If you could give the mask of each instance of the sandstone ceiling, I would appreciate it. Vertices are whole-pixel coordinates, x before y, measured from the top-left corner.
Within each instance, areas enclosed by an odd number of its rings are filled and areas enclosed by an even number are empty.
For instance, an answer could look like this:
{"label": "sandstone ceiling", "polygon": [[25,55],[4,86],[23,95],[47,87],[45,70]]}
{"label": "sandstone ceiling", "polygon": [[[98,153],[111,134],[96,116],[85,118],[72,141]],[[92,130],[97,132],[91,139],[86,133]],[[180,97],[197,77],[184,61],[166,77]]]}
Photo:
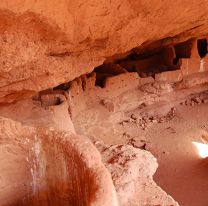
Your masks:
{"label": "sandstone ceiling", "polygon": [[29,95],[34,92],[55,86],[61,83],[69,81],[83,74],[91,71],[105,60],[113,55],[125,53],[129,51],[133,48],[145,46],[155,42],[160,45],[182,41],[194,37],[203,36],[207,36],[208,14],[208,1],[206,0],[140,0],[98,0],[44,0],[40,1],[32,0],[16,0],[14,1],[0,0],[0,96],[9,99],[11,95],[16,95],[16,92]]}

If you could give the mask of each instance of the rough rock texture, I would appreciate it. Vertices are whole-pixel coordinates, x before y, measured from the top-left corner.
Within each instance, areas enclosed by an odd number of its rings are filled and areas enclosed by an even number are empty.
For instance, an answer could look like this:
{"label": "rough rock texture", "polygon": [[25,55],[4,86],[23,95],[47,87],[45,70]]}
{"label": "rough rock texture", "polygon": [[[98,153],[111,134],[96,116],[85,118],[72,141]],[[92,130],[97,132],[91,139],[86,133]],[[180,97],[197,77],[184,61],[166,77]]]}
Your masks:
{"label": "rough rock texture", "polygon": [[3,206],[29,205],[44,206],[48,205],[53,206],[67,205],[80,206],[117,206],[116,193],[110,175],[101,161],[100,155],[93,145],[87,138],[65,132],[58,132],[51,129],[39,128],[24,126],[17,122],[8,119],[0,118],[0,152],[1,156],[0,163],[0,182],[1,186],[0,203]]}
{"label": "rough rock texture", "polygon": [[[12,205],[70,205],[117,206],[116,188],[120,203],[126,206],[135,205],[178,205],[175,201],[156,185],[152,179],[157,166],[156,161],[150,153],[127,146],[120,146],[104,147],[102,151],[104,161],[112,177],[102,163],[100,155],[86,137],[82,137],[76,134],[82,134],[93,139],[99,138],[114,137],[115,128],[112,123],[122,126],[127,123],[138,124],[145,130],[150,121],[161,121],[172,118],[175,113],[174,107],[167,116],[156,119],[143,115],[140,120],[133,116],[127,116],[130,110],[151,106],[155,100],[162,101],[173,100],[180,101],[180,97],[188,93],[180,93],[179,90],[208,83],[207,33],[208,15],[208,4],[202,0],[154,0],[150,1],[144,0],[101,0],[44,0],[40,1],[32,0],[0,0],[0,152],[1,156],[0,163],[0,204],[4,206]],[[121,134],[128,138],[128,133]],[[137,147],[145,147],[144,143]]]}
{"label": "rough rock texture", "polygon": [[[42,99],[37,99],[35,100],[29,99],[18,101],[15,103],[3,105],[0,108],[0,116],[18,121],[26,125],[33,126],[52,128],[56,129],[56,131],[67,131],[71,133],[75,133],[74,126],[71,120],[68,109],[69,108],[68,101],[66,101],[66,99],[63,95],[59,94],[59,97],[61,97],[63,101],[57,104],[57,95],[53,95],[51,94],[49,95],[42,95]],[[53,101],[50,100],[52,99]],[[55,99],[56,101],[53,100]]]}
{"label": "rough rock texture", "polygon": [[99,142],[97,142],[96,145],[102,155],[103,160],[107,168],[110,172],[118,195],[118,199],[121,206],[151,206],[155,205],[166,206],[170,205],[173,206],[180,206],[158,186],[156,184],[153,180],[153,176],[158,166],[156,159],[149,152],[135,148],[129,145],[113,145],[109,146]]}
{"label": "rough rock texture", "polygon": [[62,0],[58,2],[49,0],[40,1],[30,0],[22,0],[14,1],[2,0],[0,3],[0,50],[1,54],[0,61],[1,66],[0,71],[0,85],[1,97],[18,91],[21,91],[17,96],[22,98],[26,96],[31,96],[34,91],[45,89],[73,79],[87,72],[92,71],[94,67],[102,63],[106,58],[116,54],[128,52],[133,48],[140,46],[145,47],[150,43],[155,42],[151,47],[165,45],[185,40],[191,37],[206,35],[207,19],[207,12],[208,6],[205,1],[186,0],[182,2],[178,0],[165,1],[161,0],[147,1],[143,0],[139,1],[129,0],[104,1],[92,0],[85,1],[81,0],[77,1]]}

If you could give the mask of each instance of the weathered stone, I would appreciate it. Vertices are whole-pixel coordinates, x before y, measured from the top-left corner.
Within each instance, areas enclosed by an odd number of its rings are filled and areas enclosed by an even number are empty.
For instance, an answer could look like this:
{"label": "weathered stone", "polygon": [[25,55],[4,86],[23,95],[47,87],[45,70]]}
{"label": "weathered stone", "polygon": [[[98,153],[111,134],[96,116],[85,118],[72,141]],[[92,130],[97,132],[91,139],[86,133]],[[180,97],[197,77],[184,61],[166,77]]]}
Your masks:
{"label": "weathered stone", "polygon": [[[1,55],[0,60],[0,91],[6,94],[24,90],[29,91],[38,91],[46,89],[74,79],[77,77],[92,71],[94,67],[101,65],[106,58],[118,54],[125,53],[136,47],[148,48],[151,43],[155,42],[152,48],[170,44],[173,42],[177,43],[192,37],[199,36],[206,34],[207,12],[208,7],[202,0],[188,4],[179,0],[170,0],[167,4],[160,0],[156,2],[143,1],[142,3],[129,0],[122,1],[120,0],[112,2],[108,1],[94,1],[93,4],[89,1],[76,1],[62,0],[59,2],[46,0],[46,1],[24,0],[14,1],[2,0],[0,3],[0,17],[1,21],[0,38]],[[183,5],[187,7],[187,12],[184,12]],[[169,23],[174,21],[174,25]]]}
{"label": "weathered stone", "polygon": [[191,49],[191,54],[190,58],[182,59],[182,63],[181,70],[183,74],[183,76],[185,76],[200,72],[204,72],[208,70],[207,65],[208,58],[207,55],[203,58],[200,57],[198,51],[197,47],[197,43],[195,40],[193,43],[192,51]]}
{"label": "weathered stone", "polygon": [[112,91],[111,92],[111,97],[116,96],[117,96],[122,93],[138,87],[139,85],[139,77],[137,73],[135,72],[131,73],[125,73],[111,77],[107,78],[105,82],[104,89]]}
{"label": "weathered stone", "polygon": [[182,71],[180,70],[176,70],[174,71],[169,71],[160,73],[155,75],[155,80],[158,81],[163,81],[172,82],[176,82],[182,80],[183,76]]}
{"label": "weathered stone", "polygon": [[154,79],[151,77],[147,77],[145,78],[140,78],[140,85],[142,85],[154,82]]}
{"label": "weathered stone", "polygon": [[193,87],[198,85],[207,83],[208,81],[208,72],[202,72],[193,74],[190,75],[185,77],[179,82],[175,83],[175,87],[178,88],[188,88]]}
{"label": "weathered stone", "polygon": [[8,119],[0,118],[0,131],[1,129],[0,139],[2,139],[0,146],[0,152],[1,156],[0,163],[1,185],[2,186],[0,200],[1,205],[32,205],[37,206],[41,205],[46,206],[52,205],[56,206],[61,205],[67,205],[118,206],[115,190],[109,173],[102,163],[100,155],[91,142],[87,138],[66,132],[58,132],[53,129],[39,128],[26,126]]}
{"label": "weathered stone", "polygon": [[144,205],[169,205],[178,206],[178,203],[173,200],[173,198],[166,194],[153,180],[153,176],[158,166],[156,159],[148,152],[144,150],[137,149],[129,145],[116,145],[108,146],[98,142],[96,145],[102,155],[103,160],[107,168],[110,172],[118,195],[118,199],[121,206],[127,206],[133,205],[137,206]]}

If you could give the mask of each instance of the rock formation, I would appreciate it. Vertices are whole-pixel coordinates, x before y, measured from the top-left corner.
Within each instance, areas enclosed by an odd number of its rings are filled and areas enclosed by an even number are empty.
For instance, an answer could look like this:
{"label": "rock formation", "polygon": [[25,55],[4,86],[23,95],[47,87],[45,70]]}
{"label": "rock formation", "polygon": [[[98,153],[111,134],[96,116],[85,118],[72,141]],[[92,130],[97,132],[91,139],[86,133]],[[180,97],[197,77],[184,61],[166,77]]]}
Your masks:
{"label": "rock formation", "polygon": [[[128,145],[121,141],[115,145],[115,130],[129,123],[137,125],[146,131],[149,124],[168,121],[175,116],[175,107],[169,108],[168,112],[161,112],[160,116],[149,116],[144,112],[157,101],[164,101],[168,98],[173,102],[180,102],[185,95],[191,95],[190,91],[180,92],[181,90],[208,84],[207,34],[208,4],[204,1],[171,0],[167,1],[159,0],[148,1],[118,0],[114,1],[82,0],[72,1],[66,0],[54,1],[19,0],[13,1],[1,0],[0,5],[0,150],[1,157],[0,162],[0,205],[7,206],[25,205],[120,206],[142,206],[171,205],[178,206],[178,203],[154,182],[153,177],[158,165],[156,160],[146,149],[147,142],[143,141],[138,143],[124,131],[122,135],[132,144]],[[129,114],[138,107],[143,112],[140,116],[136,113]],[[199,103],[206,103],[203,98]],[[105,143],[94,143],[101,140]],[[196,91],[203,92],[200,87]]]}
{"label": "rock formation", "polygon": [[110,1],[73,1],[63,0],[58,2],[52,1],[37,2],[33,0],[27,0],[13,1],[3,0],[0,2],[1,30],[1,37],[0,41],[1,47],[1,74],[0,78],[1,96],[5,96],[14,92],[19,91],[16,98],[24,96],[30,96],[32,92],[49,88],[74,79],[81,75],[91,71],[105,60],[111,58],[116,54],[124,55],[135,48],[150,50],[154,48],[177,43],[193,37],[206,35],[207,11],[207,5],[202,1],[183,1],[182,6],[180,1],[169,1],[165,3],[162,0],[153,2],[143,1],[136,2],[129,0],[112,2]]}
{"label": "rock formation", "polygon": [[98,142],[97,141],[96,145],[101,153],[105,164],[111,174],[117,193],[120,205],[122,206],[129,205],[165,205],[163,206],[169,205],[178,206],[178,204],[159,187],[155,183],[152,178],[155,172],[157,167],[157,163],[155,158],[148,152],[143,150],[137,149],[129,145],[122,145],[108,146]]}
{"label": "rock formation", "polygon": [[1,141],[0,151],[1,155],[1,166],[0,170],[1,178],[1,192],[0,199],[1,205],[59,205],[95,205],[118,206],[115,190],[110,176],[101,161],[100,155],[88,139],[69,132],[57,132],[53,129],[38,128],[26,126],[8,119],[1,118],[0,123],[0,127],[1,133],[0,137]]}

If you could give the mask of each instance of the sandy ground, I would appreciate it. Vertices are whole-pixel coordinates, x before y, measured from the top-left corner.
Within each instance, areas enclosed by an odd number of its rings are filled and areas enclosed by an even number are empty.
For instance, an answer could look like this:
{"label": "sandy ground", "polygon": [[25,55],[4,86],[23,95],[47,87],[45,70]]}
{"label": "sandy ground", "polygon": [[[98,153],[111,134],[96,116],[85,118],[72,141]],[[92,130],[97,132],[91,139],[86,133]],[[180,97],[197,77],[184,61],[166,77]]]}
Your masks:
{"label": "sandy ground", "polygon": [[146,142],[146,149],[150,151],[158,159],[159,167],[154,178],[157,183],[169,194],[183,206],[208,206],[208,196],[206,195],[208,191],[208,178],[207,174],[208,170],[208,160],[200,158],[198,149],[194,146],[193,142],[198,142],[202,143],[206,136],[208,137],[208,104],[201,104],[203,105],[189,106],[184,106],[178,105],[176,108],[176,116],[168,122],[154,124],[143,131],[139,126],[126,126],[125,130],[128,135],[135,138],[135,140],[141,139]]}
{"label": "sandy ground", "polygon": [[201,105],[189,106],[176,105],[176,113],[172,120],[162,123],[154,124],[150,126],[145,130],[141,130],[141,128],[137,126],[126,126],[125,129],[126,133],[131,137],[135,137],[135,139],[143,139],[146,143],[146,149],[150,151],[158,160],[159,166],[154,178],[156,182],[182,206],[208,206],[208,196],[206,195],[208,192],[208,178],[207,174],[208,170],[208,160],[201,158],[197,149],[193,142],[203,143],[208,137],[208,104],[199,104]]}
{"label": "sandy ground", "polygon": [[[130,144],[134,146],[148,150],[156,157],[159,163],[159,167],[154,177],[154,179],[158,185],[174,198],[182,206],[208,206],[208,160],[201,157],[198,150],[192,142],[204,143],[208,143],[208,102],[201,103],[191,106],[191,103],[181,105],[180,103],[190,99],[186,96],[175,102],[169,100],[155,103],[155,104],[143,111],[141,116],[141,108],[125,112],[123,119],[127,118],[127,121],[119,121],[121,114],[117,115],[120,117],[116,118],[116,116],[108,113],[102,112],[98,115],[94,112],[95,123],[82,131],[84,133],[89,136],[93,133],[95,134],[106,143],[111,144]],[[144,126],[141,120],[145,110],[146,116]],[[109,130],[102,130],[99,121],[103,123],[102,127],[109,128]],[[112,122],[106,125],[110,118]],[[96,115],[100,117],[95,118]],[[184,91],[180,91],[182,94]],[[83,115],[87,116],[87,113]]]}
{"label": "sandy ground", "polygon": [[178,106],[176,117],[168,123],[153,126],[149,128],[145,135],[150,142],[150,146],[149,150],[158,158],[159,166],[154,179],[160,186],[183,206],[208,206],[208,174],[207,176],[208,168],[208,161],[200,157],[197,149],[193,144],[193,142],[203,142],[202,138],[208,136],[207,130],[208,126],[208,104],[191,107],[192,106]]}

